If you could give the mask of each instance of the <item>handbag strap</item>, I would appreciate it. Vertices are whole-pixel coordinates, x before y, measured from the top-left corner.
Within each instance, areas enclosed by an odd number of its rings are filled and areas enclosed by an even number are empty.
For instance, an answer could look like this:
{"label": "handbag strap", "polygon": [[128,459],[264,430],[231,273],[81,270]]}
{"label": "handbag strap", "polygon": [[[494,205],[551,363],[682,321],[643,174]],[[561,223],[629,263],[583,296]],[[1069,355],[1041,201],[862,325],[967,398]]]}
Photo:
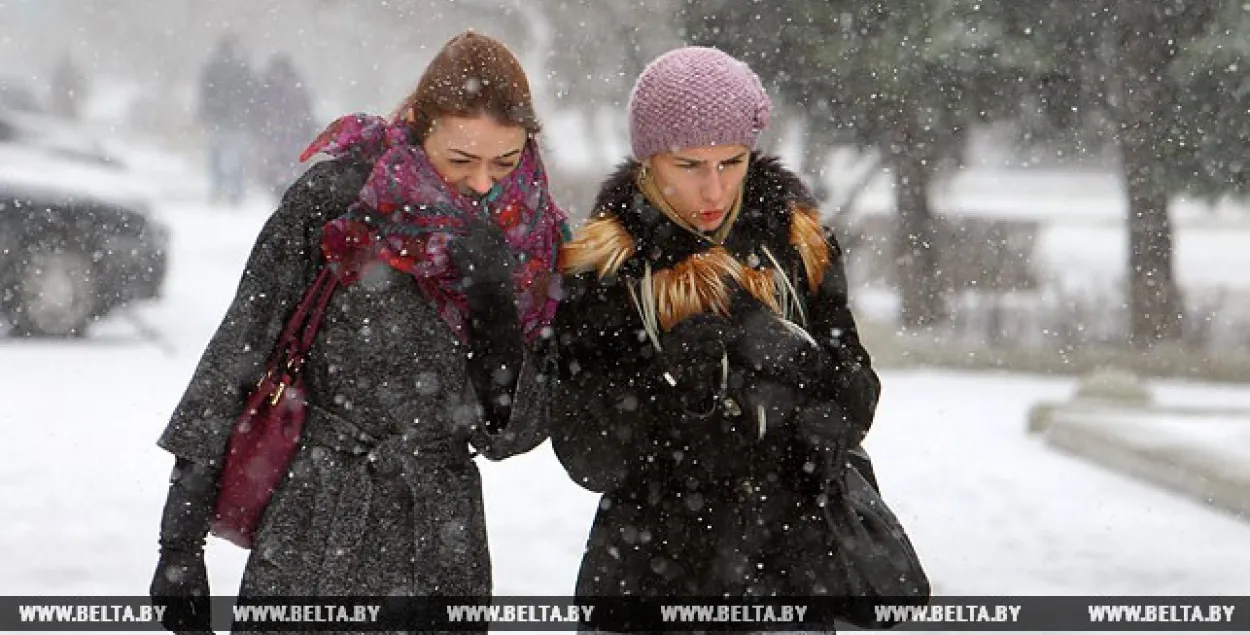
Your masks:
{"label": "handbag strap", "polygon": [[321,291],[304,327],[304,331],[301,339],[299,351],[302,354],[307,353],[311,348],[330,299],[338,285],[338,279],[328,268],[324,268],[319,275],[314,287],[321,286]]}
{"label": "handbag strap", "polygon": [[270,370],[276,370],[283,363],[291,374],[296,373],[302,364],[304,356],[312,345],[329,300],[338,285],[337,277],[327,268],[323,267],[293,312],[279,338],[269,365]]}

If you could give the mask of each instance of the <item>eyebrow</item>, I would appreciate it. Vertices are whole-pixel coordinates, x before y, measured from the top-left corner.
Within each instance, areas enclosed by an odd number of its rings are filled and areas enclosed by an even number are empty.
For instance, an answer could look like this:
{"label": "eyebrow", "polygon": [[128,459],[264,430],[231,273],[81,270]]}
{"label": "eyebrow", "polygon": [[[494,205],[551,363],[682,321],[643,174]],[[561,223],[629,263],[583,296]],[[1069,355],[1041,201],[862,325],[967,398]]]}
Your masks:
{"label": "eyebrow", "polygon": [[[459,149],[452,148],[448,151],[459,154],[468,159],[481,159],[481,157]],[[519,148],[493,158],[498,159],[505,159],[519,154],[523,148]]]}
{"label": "eyebrow", "polygon": [[[676,156],[675,161],[683,162],[695,165],[702,165],[707,163],[709,161],[705,160]],[[720,163],[726,163],[732,161],[739,160],[746,156],[749,152],[745,151],[719,162]]]}

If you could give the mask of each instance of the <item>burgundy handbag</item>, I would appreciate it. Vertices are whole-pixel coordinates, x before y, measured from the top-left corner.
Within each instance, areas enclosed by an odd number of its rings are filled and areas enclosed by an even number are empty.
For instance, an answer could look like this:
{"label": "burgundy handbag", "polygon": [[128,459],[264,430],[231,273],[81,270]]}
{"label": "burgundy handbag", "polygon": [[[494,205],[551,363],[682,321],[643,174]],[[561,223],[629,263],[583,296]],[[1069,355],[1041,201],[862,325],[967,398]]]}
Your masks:
{"label": "burgundy handbag", "polygon": [[306,356],[313,343],[324,311],[338,283],[337,279],[329,269],[323,268],[294,311],[269,358],[265,374],[247,400],[245,409],[232,430],[219,480],[219,491],[210,528],[212,533],[245,549],[251,549],[255,533],[272,495],[285,475],[297,449],[306,416],[306,406],[301,368]]}

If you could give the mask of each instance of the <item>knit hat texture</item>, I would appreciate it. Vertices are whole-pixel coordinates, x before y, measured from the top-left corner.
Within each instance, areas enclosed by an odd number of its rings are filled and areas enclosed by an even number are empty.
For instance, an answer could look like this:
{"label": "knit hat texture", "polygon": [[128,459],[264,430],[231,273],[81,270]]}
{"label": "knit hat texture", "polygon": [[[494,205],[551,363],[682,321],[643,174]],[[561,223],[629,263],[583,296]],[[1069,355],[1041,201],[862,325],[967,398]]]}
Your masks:
{"label": "knit hat texture", "polygon": [[631,148],[635,159],[640,161],[659,153],[693,147],[716,145],[742,145],[754,150],[760,134],[770,121],[771,102],[758,77],[745,63],[717,49],[702,47],[685,47],[668,52],[651,62],[638,78],[631,93],[628,106]]}

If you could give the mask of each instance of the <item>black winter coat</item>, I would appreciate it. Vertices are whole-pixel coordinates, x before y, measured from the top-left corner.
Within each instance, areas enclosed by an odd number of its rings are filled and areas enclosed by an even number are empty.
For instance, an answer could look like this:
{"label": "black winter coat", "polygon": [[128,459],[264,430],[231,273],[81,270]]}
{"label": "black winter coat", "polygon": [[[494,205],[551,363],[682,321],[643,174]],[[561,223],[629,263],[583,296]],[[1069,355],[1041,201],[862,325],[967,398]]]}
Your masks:
{"label": "black winter coat", "polygon": [[[536,355],[525,360],[508,429],[497,436],[482,432],[462,346],[411,276],[380,266],[375,276],[336,290],[304,367],[309,411],[299,451],[266,512],[247,565],[241,595],[490,595],[491,577],[480,477],[468,445],[495,460],[531,450],[546,439],[545,414],[539,410],[548,399],[536,379]],[[320,239],[323,224],[343,212],[357,196],[371,165],[340,158],[312,166],[289,190],[257,240],[230,308],[208,345],[159,445],[179,457],[211,463],[222,459],[229,434],[292,307],[297,304],[321,264]]]}
{"label": "black winter coat", "polygon": [[[644,199],[634,182],[640,165],[630,161],[605,183],[595,205],[596,215],[566,247],[567,294],[554,323],[560,347],[560,380],[552,410],[551,432],[555,452],[573,481],[603,496],[585,551],[576,588],[579,596],[667,595],[837,594],[838,574],[826,558],[828,527],[818,508],[829,475],[829,452],[786,425],[757,438],[754,419],[723,408],[707,419],[672,408],[664,363],[651,343],[638,298],[649,293],[645,280],[651,279],[660,315],[675,323],[700,307],[682,305],[681,297],[716,297],[716,289],[698,289],[717,277],[696,273],[719,249],[679,227]],[[772,290],[787,286],[773,271],[779,269],[794,292],[786,312],[818,341],[824,354],[819,368],[807,368],[805,404],[831,407],[841,415],[829,424],[856,446],[872,423],[880,386],[849,309],[847,281],[833,233],[819,224],[814,201],[800,180],[772,158],[755,155],[748,170],[741,213],[722,248],[757,280],[773,280]],[[678,278],[693,282],[694,289],[679,290]]]}

